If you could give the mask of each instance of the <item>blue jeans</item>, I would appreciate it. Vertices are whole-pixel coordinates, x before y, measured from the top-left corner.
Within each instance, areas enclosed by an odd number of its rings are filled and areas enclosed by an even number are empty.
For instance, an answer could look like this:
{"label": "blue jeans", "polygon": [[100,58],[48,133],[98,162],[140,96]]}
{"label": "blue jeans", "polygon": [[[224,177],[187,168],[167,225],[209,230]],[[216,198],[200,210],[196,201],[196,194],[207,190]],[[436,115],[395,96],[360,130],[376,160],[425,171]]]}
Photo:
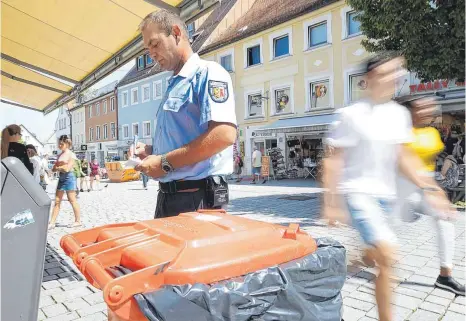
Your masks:
{"label": "blue jeans", "polygon": [[149,182],[149,177],[146,175],[142,173],[141,172],[143,184],[144,189],[145,188],[147,188],[148,180]]}

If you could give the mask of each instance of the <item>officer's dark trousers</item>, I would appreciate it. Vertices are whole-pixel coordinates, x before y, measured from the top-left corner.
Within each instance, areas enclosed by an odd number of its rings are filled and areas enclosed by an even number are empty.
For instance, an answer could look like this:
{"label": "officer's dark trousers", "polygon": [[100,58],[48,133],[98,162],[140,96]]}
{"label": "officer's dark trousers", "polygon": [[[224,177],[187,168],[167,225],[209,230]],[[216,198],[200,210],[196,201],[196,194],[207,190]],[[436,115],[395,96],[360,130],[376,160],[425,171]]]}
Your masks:
{"label": "officer's dark trousers", "polygon": [[205,193],[206,195],[205,189],[199,189],[198,191],[192,192],[165,193],[158,191],[157,204],[154,218],[159,218],[175,216],[179,215],[180,213],[196,211],[199,209],[206,209]]}

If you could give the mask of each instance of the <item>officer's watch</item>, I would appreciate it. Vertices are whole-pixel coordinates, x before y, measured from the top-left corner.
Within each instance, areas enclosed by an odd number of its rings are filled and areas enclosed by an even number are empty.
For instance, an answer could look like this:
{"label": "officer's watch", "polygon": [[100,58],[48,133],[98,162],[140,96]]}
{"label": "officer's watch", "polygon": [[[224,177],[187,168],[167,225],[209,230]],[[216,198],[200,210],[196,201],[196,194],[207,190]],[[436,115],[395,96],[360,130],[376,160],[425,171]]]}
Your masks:
{"label": "officer's watch", "polygon": [[173,167],[166,158],[166,155],[162,155],[161,158],[161,166],[163,171],[167,174],[173,171],[174,170]]}

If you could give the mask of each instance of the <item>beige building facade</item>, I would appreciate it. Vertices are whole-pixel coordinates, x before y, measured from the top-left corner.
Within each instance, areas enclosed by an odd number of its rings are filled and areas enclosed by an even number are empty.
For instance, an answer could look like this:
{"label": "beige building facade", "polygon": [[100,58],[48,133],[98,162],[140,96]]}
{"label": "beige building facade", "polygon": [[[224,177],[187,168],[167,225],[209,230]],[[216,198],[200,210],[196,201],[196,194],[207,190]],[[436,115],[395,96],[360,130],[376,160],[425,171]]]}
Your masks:
{"label": "beige building facade", "polygon": [[[303,163],[316,163],[319,152],[323,149],[322,138],[328,130],[329,125],[335,118],[334,111],[341,107],[363,98],[365,94],[366,82],[360,64],[369,56],[360,43],[363,38],[359,28],[359,23],[354,19],[357,14],[343,1],[335,1],[318,9],[312,7],[292,18],[269,28],[270,20],[279,21],[285,13],[265,7],[261,1],[255,1],[245,15],[231,26],[222,32],[201,50],[200,54],[205,59],[217,61],[230,71],[235,91],[236,109],[239,130],[238,149],[243,155],[246,173],[251,173],[251,157],[254,145],[258,147],[264,155],[272,151],[276,154],[278,148],[285,161],[284,171],[292,176],[302,177],[306,175]],[[289,2],[299,6],[299,1],[305,6],[305,1],[283,0],[279,3]],[[250,36],[241,37],[242,32],[247,33],[249,29]],[[261,21],[257,21],[257,16],[264,16]],[[283,173],[283,168],[275,170]]]}

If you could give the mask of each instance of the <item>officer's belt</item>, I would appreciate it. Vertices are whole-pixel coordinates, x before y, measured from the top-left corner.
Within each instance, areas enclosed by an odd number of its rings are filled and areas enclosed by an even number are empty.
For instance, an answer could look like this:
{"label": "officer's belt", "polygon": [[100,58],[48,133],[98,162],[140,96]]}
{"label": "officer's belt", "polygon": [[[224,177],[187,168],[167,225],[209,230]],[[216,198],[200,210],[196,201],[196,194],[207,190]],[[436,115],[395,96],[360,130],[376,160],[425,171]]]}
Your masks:
{"label": "officer's belt", "polygon": [[175,181],[164,183],[159,182],[159,189],[162,193],[173,194],[187,190],[196,189],[202,189],[206,188],[207,180],[205,179],[201,179],[203,180],[193,180],[179,181]]}

